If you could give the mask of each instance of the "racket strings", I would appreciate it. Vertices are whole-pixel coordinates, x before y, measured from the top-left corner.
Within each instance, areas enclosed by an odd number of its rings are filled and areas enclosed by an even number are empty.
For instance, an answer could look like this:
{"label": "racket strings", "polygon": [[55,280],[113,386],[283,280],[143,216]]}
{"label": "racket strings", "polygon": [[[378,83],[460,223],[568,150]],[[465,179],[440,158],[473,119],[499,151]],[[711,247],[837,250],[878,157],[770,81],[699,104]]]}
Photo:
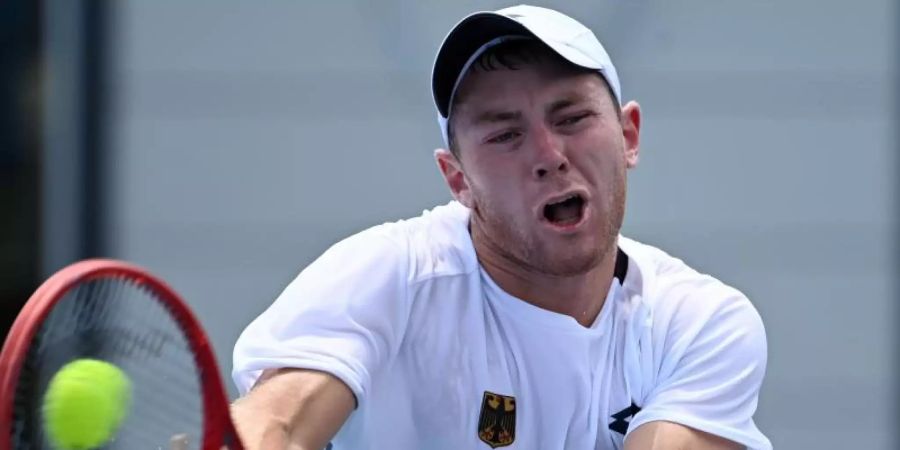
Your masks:
{"label": "racket strings", "polygon": [[65,364],[79,358],[94,358],[113,363],[123,370],[131,380],[132,392],[130,412],[113,440],[104,447],[108,449],[167,448],[170,438],[177,434],[188,434],[191,448],[199,448],[203,427],[202,376],[180,325],[152,291],[125,278],[106,278],[83,283],[63,297],[50,313],[34,338],[25,362],[17,391],[13,417],[14,448],[18,450],[52,448],[44,433],[41,408],[44,394],[52,376]]}

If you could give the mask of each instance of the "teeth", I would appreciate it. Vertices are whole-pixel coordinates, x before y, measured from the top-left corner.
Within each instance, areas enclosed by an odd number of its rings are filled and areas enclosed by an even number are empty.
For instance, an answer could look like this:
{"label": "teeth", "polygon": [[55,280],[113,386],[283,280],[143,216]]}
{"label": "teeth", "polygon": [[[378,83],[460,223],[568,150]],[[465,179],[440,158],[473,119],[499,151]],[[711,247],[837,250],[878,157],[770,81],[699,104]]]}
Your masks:
{"label": "teeth", "polygon": [[578,194],[571,194],[569,195],[556,201],[554,201],[547,204],[556,204],[564,202],[574,198],[578,198]]}

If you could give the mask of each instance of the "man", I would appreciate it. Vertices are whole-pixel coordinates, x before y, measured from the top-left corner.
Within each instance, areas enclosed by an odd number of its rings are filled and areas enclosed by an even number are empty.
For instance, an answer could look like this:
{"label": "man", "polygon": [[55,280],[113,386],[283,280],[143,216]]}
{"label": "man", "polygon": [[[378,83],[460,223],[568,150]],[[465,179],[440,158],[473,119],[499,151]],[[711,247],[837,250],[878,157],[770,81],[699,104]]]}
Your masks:
{"label": "man", "polygon": [[467,17],[448,34],[436,57],[432,87],[447,148],[435,151],[436,162],[455,200],[412,219],[370,228],[335,245],[300,274],[268,310],[246,328],[234,350],[234,378],[244,396],[233,405],[233,416],[246,445],[252,449],[469,449],[509,447],[523,449],[768,449],[772,446],[752,422],[766,363],[766,339],[759,315],[742,294],[657,249],[619,236],[625,205],[626,170],[637,165],[641,116],[637,102],[622,104],[618,76],[604,48],[587,28],[561,13],[542,8],[519,6]]}

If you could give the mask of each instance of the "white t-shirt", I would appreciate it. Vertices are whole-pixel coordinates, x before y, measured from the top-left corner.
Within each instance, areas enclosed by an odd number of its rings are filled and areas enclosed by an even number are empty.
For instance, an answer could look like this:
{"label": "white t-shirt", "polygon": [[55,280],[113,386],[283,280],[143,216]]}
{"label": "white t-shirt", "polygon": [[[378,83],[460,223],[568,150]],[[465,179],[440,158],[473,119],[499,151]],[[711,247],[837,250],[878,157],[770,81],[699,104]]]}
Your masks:
{"label": "white t-shirt", "polygon": [[603,450],[622,449],[625,434],[644,423],[660,420],[676,422],[741,443],[751,449],[772,449],[752,419],[766,365],[765,329],[757,312],[744,295],[657,249],[620,236],[620,271],[593,326],[585,328],[570,317],[535,307],[502,291],[479,265],[467,227],[469,210],[455,201],[413,219],[376,226],[337,243],[301,273],[269,308],[248,326],[235,345],[233,378],[242,394],[248,392],[263,369],[288,367],[324,370],[343,380],[355,395],[359,404],[332,442],[333,449],[476,449]]}

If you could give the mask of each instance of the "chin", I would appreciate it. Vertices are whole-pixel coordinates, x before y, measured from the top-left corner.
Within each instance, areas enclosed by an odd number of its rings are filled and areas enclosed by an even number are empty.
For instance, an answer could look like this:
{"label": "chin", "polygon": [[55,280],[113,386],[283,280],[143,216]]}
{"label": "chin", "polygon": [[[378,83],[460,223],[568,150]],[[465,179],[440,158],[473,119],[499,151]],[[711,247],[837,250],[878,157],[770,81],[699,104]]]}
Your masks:
{"label": "chin", "polygon": [[562,276],[584,274],[597,267],[611,251],[615,251],[616,240],[618,233],[614,233],[604,227],[589,236],[585,236],[580,239],[574,239],[561,245],[556,245],[551,248],[545,248],[546,262],[552,262],[547,268],[552,269],[551,274]]}
{"label": "chin", "polygon": [[557,248],[549,252],[545,253],[543,258],[540,258],[540,271],[547,274],[557,276],[571,276],[582,275],[589,272],[598,266],[602,262],[604,253],[600,245],[595,244],[587,247],[581,245],[568,251]]}

